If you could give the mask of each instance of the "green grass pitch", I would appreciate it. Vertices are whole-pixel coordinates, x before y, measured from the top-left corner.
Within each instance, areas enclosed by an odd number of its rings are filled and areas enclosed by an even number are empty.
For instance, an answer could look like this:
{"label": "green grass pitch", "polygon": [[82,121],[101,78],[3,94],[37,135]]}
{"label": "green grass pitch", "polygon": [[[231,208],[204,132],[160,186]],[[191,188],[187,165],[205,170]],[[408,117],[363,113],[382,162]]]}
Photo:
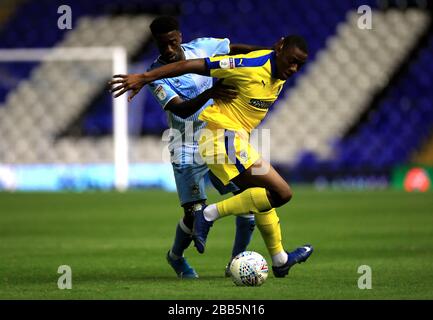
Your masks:
{"label": "green grass pitch", "polygon": [[[166,262],[165,255],[172,243],[176,224],[181,215],[176,194],[159,191],[141,191],[122,193],[97,192],[83,193],[0,193],[0,299],[279,299],[433,299],[433,195],[419,193],[409,194],[397,191],[352,192],[346,191],[316,191],[312,189],[295,187],[293,201],[278,210],[280,218],[285,247],[290,250],[305,243],[311,243],[316,250],[307,262],[293,267],[288,277],[279,280],[271,275],[262,287],[236,287],[230,279],[224,278],[224,268],[229,259],[234,235],[234,219],[230,217],[218,221],[211,230],[206,253],[200,256],[192,246],[187,250],[186,255],[201,277],[196,281],[179,280]],[[60,265],[69,265],[72,269],[72,290],[59,290],[57,286],[58,275],[57,270]],[[360,290],[357,285],[360,275],[357,271],[362,264],[372,268],[372,289]],[[257,229],[249,249],[257,251],[271,262]],[[210,202],[220,198],[215,194],[211,194]]]}

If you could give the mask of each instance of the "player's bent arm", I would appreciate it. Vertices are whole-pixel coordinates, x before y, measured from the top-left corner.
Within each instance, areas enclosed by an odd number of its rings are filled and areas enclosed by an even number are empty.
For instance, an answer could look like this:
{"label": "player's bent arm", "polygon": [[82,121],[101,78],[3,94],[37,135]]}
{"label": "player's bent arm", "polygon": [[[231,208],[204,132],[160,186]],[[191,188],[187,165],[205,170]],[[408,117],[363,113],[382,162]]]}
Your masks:
{"label": "player's bent arm", "polygon": [[206,90],[200,94],[196,97],[190,100],[183,100],[179,97],[176,97],[169,101],[167,105],[165,106],[165,110],[168,110],[181,117],[182,118],[186,118],[193,114],[197,111],[210,99],[217,99],[225,101],[229,101],[237,97],[237,92],[235,88],[231,86],[224,85],[222,78],[210,88]]}
{"label": "player's bent arm", "polygon": [[284,37],[281,37],[273,46],[269,47],[259,46],[254,45],[242,44],[230,44],[230,55],[242,54],[246,54],[252,51],[265,50],[275,50],[280,46],[281,46],[284,39]]}
{"label": "player's bent arm", "polygon": [[190,116],[200,109],[211,97],[210,92],[207,90],[194,98],[189,100],[184,100],[179,97],[176,97],[169,101],[169,102],[164,109],[170,111],[176,115],[184,119]]}
{"label": "player's bent arm", "polygon": [[246,54],[253,51],[262,50],[271,50],[274,48],[270,47],[260,46],[244,44],[230,44],[230,55],[245,54]]}

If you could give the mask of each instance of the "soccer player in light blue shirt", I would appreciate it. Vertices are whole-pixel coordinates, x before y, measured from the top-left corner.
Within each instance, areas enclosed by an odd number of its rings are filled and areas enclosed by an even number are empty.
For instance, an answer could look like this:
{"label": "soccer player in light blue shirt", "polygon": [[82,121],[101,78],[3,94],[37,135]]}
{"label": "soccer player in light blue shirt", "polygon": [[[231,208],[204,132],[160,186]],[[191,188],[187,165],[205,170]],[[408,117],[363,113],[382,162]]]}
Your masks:
{"label": "soccer player in light blue shirt", "polygon": [[[194,74],[188,74],[178,77],[156,81],[149,85],[151,92],[167,113],[169,125],[171,129],[169,148],[179,199],[184,211],[184,216],[177,225],[174,244],[167,254],[167,260],[180,278],[198,278],[198,274],[188,263],[182,254],[192,241],[192,232],[194,213],[202,207],[207,198],[205,188],[205,177],[207,176],[218,191],[222,194],[230,192],[236,193],[240,190],[233,184],[225,186],[217,179],[212,176],[206,164],[202,161],[198,152],[198,142],[193,137],[205,124],[197,119],[201,111],[212,103],[212,98],[223,99],[232,99],[236,97],[236,93],[233,88],[217,83],[213,86],[213,78]],[[158,59],[151,65],[150,70],[166,64],[182,60],[209,57],[217,55],[245,53],[256,50],[265,49],[261,47],[230,43],[229,39],[199,38],[188,43],[182,44],[182,36],[179,30],[178,21],[172,17],[164,16],[155,19],[150,26],[151,31],[160,53]],[[250,242],[255,225],[254,216],[247,213],[236,218],[236,233],[232,253],[232,257],[245,250]],[[132,92],[129,100],[139,91]],[[229,276],[229,270],[226,266],[226,276]],[[198,106],[203,106],[196,112]]]}

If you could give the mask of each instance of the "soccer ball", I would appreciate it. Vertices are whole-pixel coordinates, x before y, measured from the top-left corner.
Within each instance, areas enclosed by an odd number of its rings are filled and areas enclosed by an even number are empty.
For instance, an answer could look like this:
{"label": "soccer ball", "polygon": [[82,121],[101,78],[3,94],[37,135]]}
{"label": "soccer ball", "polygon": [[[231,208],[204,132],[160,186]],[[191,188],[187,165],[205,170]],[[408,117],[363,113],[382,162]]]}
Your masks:
{"label": "soccer ball", "polygon": [[244,251],[233,258],[230,267],[231,277],[234,283],[238,286],[259,286],[263,284],[267,278],[268,274],[268,265],[266,261],[263,256],[256,252],[252,251]]}

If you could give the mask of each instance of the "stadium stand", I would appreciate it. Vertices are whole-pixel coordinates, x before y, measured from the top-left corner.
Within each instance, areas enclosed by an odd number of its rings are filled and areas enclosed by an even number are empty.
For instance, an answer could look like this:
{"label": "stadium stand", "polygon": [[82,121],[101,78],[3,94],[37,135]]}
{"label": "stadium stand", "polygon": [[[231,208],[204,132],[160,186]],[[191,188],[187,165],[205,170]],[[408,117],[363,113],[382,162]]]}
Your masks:
{"label": "stadium stand", "polygon": [[[112,142],[108,137],[104,139],[73,139],[63,138],[55,141],[56,133],[62,130],[71,120],[79,115],[87,104],[99,91],[104,89],[106,82],[111,76],[111,62],[97,62],[93,61],[77,63],[73,61],[46,61],[33,69],[29,79],[21,82],[15,91],[8,96],[1,121],[2,135],[4,139],[5,149],[10,151],[4,154],[4,162],[9,163],[82,163],[111,161],[112,155]],[[146,32],[141,33],[140,37],[124,31],[128,28],[139,29],[146,29],[151,18],[147,16],[128,17],[101,17],[94,19],[81,18],[76,27],[55,48],[96,46],[103,47],[120,45],[126,48],[128,52],[134,53],[140,45],[143,37],[147,37]],[[11,147],[19,140],[19,145],[15,148]],[[123,33],[127,34],[121,38],[117,35]]]}
{"label": "stadium stand", "polygon": [[[156,0],[110,1],[97,0],[93,1],[77,0],[73,2],[73,30],[61,30],[56,27],[58,16],[57,8],[64,3],[59,0],[27,0],[15,7],[0,32],[1,48],[57,48],[83,46],[106,46],[121,45],[127,48],[130,61],[130,72],[140,72],[150,65],[157,52],[150,40],[148,25],[153,15],[160,13],[173,13],[179,16],[185,42],[202,36],[229,37],[232,42],[271,45],[283,34],[298,33],[306,37],[310,48],[310,61],[294,80],[289,80],[278,102],[272,108],[262,127],[271,129],[271,160],[287,170],[300,172],[299,178],[309,180],[311,172],[354,172],[373,170],[385,172],[396,165],[412,161],[419,162],[428,161],[432,143],[433,111],[431,87],[433,83],[431,56],[433,40],[431,35],[432,15],[425,1],[346,1],[332,0],[296,1],[274,0],[271,4],[259,0],[221,1],[173,0],[161,2]],[[39,63],[0,63],[0,164],[47,163],[103,163],[112,161],[112,102],[104,84],[110,76],[108,63],[43,62]],[[130,107],[131,142],[130,157],[132,163],[160,162],[164,143],[159,135],[167,128],[164,112],[150,94],[143,90]],[[358,14],[356,10],[359,5],[370,5],[374,11],[373,30],[362,30],[357,27]]]}
{"label": "stadium stand", "polygon": [[433,49],[433,38],[431,35],[426,45],[420,49],[415,57],[411,62],[408,70],[401,75],[394,86],[388,89],[387,93],[381,100],[378,107],[360,127],[356,133],[343,139],[338,147],[339,152],[337,161],[338,165],[357,167],[375,167],[382,170],[409,161],[413,152],[422,148],[422,144],[429,138],[433,124],[433,110],[432,105],[433,97],[431,89],[433,83],[431,75],[433,74],[433,66],[429,60]]}
{"label": "stadium stand", "polygon": [[420,150],[415,152],[412,158],[412,162],[418,164],[420,164],[428,166],[433,166],[433,135],[430,135],[429,139],[425,142]]}
{"label": "stadium stand", "polygon": [[2,29],[2,25],[8,21],[14,13],[18,6],[22,4],[25,0],[3,0],[0,4],[0,30]]}
{"label": "stadium stand", "polygon": [[[334,145],[340,140],[351,125],[368,105],[374,93],[386,86],[390,76],[413,46],[416,39],[428,24],[428,18],[423,12],[411,10],[401,12],[394,10],[376,14],[375,28],[371,30],[360,30],[357,25],[358,15],[354,12],[349,12],[347,21],[340,24],[336,35],[328,39],[328,46],[319,53],[314,64],[311,64],[306,73],[299,81],[298,85],[288,92],[276,105],[274,114],[266,124],[271,130],[272,138],[271,142],[272,158],[276,162],[298,161],[297,157],[303,153],[312,153],[319,159],[332,159],[335,155]],[[353,162],[360,158],[355,156],[349,160]]]}

